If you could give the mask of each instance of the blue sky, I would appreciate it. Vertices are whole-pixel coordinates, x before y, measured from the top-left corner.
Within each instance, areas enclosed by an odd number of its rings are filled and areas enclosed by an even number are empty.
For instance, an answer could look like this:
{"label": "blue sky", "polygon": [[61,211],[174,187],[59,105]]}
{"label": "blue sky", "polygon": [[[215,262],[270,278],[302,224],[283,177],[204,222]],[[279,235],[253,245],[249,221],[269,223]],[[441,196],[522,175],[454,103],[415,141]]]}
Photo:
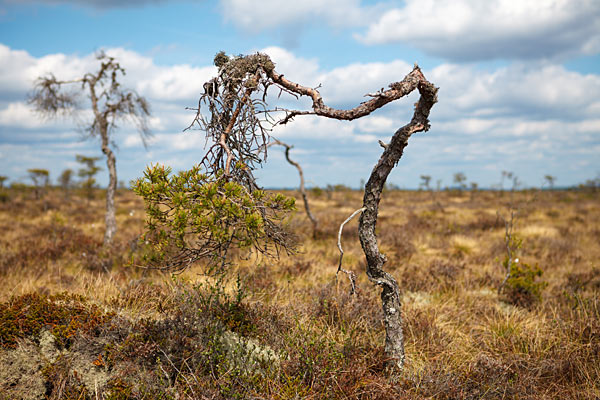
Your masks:
{"label": "blue sky", "polygon": [[[439,100],[431,112],[431,131],[415,135],[388,181],[404,188],[416,188],[423,173],[451,186],[453,174],[460,171],[482,188],[499,184],[502,170],[513,171],[526,186],[540,186],[546,173],[557,177],[557,186],[574,185],[600,175],[600,2],[593,0],[408,0],[404,1],[306,0],[299,2],[228,0],[199,2],[142,0],[124,2],[115,0],[0,0],[0,174],[10,177],[9,182],[27,181],[27,168],[48,168],[54,181],[65,168],[78,169],[74,155],[102,156],[97,141],[84,139],[80,129],[88,116],[82,112],[77,123],[67,119],[41,120],[25,102],[36,77],[52,72],[59,78],[72,79],[98,67],[93,54],[101,49],[116,57],[128,72],[123,83],[149,99],[154,114],[150,124],[154,137],[145,150],[132,126],[124,124],[116,133],[118,179],[126,182],[141,175],[146,165],[154,161],[170,165],[176,170],[187,168],[202,159],[205,139],[200,131],[182,133],[194,116],[184,108],[196,104],[203,85],[215,72],[211,58],[221,49],[232,55],[260,51],[272,56],[279,72],[302,84],[320,87],[326,103],[339,108],[352,108],[364,99],[363,95],[402,79],[417,61],[428,79],[440,87]],[[410,118],[415,94],[356,122],[343,122],[306,117],[273,131],[274,136],[294,146],[291,155],[304,166],[308,185],[345,184],[356,188],[367,177],[382,151],[377,141],[384,141]],[[285,163],[281,150],[274,146],[258,176],[263,187],[295,187],[298,179],[294,168]],[[108,179],[104,170],[98,180],[104,184]]]}

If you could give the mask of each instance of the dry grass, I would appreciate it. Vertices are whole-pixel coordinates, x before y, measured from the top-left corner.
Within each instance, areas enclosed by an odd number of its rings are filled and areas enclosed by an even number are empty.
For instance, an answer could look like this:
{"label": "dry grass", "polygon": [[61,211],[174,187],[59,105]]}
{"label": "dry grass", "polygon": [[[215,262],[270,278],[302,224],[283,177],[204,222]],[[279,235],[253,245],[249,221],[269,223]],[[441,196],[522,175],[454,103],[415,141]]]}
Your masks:
{"label": "dry grass", "polygon": [[[392,381],[384,371],[383,337],[378,292],[364,277],[365,264],[356,233],[356,220],[346,225],[342,238],[345,252],[344,266],[358,275],[358,294],[349,297],[346,276],[335,277],[338,257],[336,242],[339,223],[361,205],[361,193],[348,191],[311,196],[311,206],[321,226],[317,239],[311,239],[311,223],[300,210],[291,219],[290,226],[302,240],[297,254],[276,260],[251,257],[235,265],[244,285],[245,301],[217,309],[203,300],[207,289],[192,289],[194,282],[204,282],[201,266],[187,271],[176,281],[158,273],[134,267],[141,251],[136,240],[143,229],[143,204],[130,192],[122,191],[117,198],[119,231],[113,249],[102,249],[103,209],[101,194],[89,203],[76,195],[66,202],[58,191],[51,191],[44,200],[36,201],[15,192],[0,207],[0,302],[28,293],[51,294],[65,291],[85,296],[89,301],[115,313],[123,320],[106,335],[121,352],[108,352],[121,362],[129,356],[130,369],[105,366],[113,380],[106,384],[107,393],[120,393],[127,398],[175,398],[175,393],[192,398],[287,398],[478,399],[595,399],[600,397],[600,195],[569,191],[465,194],[414,192],[391,191],[384,194],[378,226],[380,245],[388,257],[387,270],[393,273],[402,288],[407,360],[402,377]],[[191,304],[205,313],[204,321],[215,321],[285,355],[279,369],[249,377],[219,370],[222,361],[206,353],[207,331],[194,330],[177,318],[196,318]],[[526,263],[541,266],[547,286],[540,301],[527,309],[505,303],[496,290],[503,279],[504,227],[496,212],[506,216],[509,202],[519,209],[515,230],[524,241],[519,257]],[[129,333],[133,328],[149,336],[143,343]],[[169,325],[189,328],[192,333],[168,331]],[[193,339],[204,349],[202,354],[187,342]],[[154,390],[142,393],[140,381]],[[61,374],[75,382],[65,366]],[[183,361],[200,363],[184,369]],[[171,380],[164,383],[163,368]]]}

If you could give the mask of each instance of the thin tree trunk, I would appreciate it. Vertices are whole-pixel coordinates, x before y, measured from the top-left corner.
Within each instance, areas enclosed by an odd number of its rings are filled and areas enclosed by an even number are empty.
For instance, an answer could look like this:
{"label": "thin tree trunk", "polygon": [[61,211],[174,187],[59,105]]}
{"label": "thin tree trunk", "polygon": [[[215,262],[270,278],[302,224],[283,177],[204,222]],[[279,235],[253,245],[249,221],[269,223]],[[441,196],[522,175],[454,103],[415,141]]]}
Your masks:
{"label": "thin tree trunk", "polygon": [[102,141],[102,152],[107,156],[107,166],[109,174],[109,183],[107,188],[106,203],[105,225],[104,246],[110,245],[117,230],[117,227],[115,213],[115,195],[117,183],[116,158],[113,151],[109,147],[107,130],[103,129],[101,133]]}
{"label": "thin tree trunk", "polygon": [[385,342],[385,351],[390,359],[390,365],[394,366],[401,370],[404,364],[405,357],[402,324],[400,292],[397,282],[392,275],[382,269],[387,259],[379,250],[375,231],[378,214],[378,208],[382,192],[388,176],[400,159],[411,135],[416,132],[428,130],[429,126],[428,118],[430,109],[436,101],[437,89],[420,74],[420,79],[406,82],[419,88],[421,97],[416,107],[414,115],[410,123],[397,130],[393,136],[389,145],[382,144],[384,151],[366,183],[363,204],[364,210],[360,217],[358,230],[361,244],[367,260],[366,272],[370,281],[382,287],[381,296],[386,335]]}

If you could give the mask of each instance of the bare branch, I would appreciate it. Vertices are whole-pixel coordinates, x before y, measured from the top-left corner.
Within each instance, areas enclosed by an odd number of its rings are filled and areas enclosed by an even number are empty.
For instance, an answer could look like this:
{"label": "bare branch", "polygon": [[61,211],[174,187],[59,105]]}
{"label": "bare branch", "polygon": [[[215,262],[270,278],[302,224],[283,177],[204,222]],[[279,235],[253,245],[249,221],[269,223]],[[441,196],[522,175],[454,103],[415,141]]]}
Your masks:
{"label": "bare branch", "polygon": [[[315,114],[341,120],[351,120],[366,116],[377,109],[382,107],[388,103],[407,95],[415,89],[418,83],[425,79],[419,67],[417,65],[402,81],[393,83],[389,85],[390,89],[383,91],[373,98],[349,110],[340,110],[332,108],[324,104],[322,97],[318,90],[300,85],[285,78],[282,74],[278,74],[273,70],[267,73],[273,82],[290,91],[298,94],[310,97],[313,103],[312,106]],[[302,114],[292,112],[293,116]]]}
{"label": "bare branch", "polygon": [[299,190],[303,199],[304,207],[307,215],[311,222],[313,226],[313,238],[316,238],[318,226],[318,221],[315,216],[311,213],[307,194],[305,189],[305,185],[303,171],[299,163],[291,159],[289,155],[290,151],[293,147],[277,139],[275,139],[267,145],[265,149],[273,145],[282,145],[285,149],[285,156],[287,161],[298,170],[300,182]]}
{"label": "bare branch", "polygon": [[352,271],[348,271],[342,268],[343,257],[344,253],[341,243],[342,232],[345,224],[352,220],[356,215],[364,211],[366,207],[362,207],[351,214],[346,220],[341,223],[338,233],[337,245],[340,253],[338,268],[336,275],[336,280],[338,274],[340,271],[348,275],[348,277],[351,283],[351,289],[350,294],[354,294],[355,290],[355,282],[356,276]]}

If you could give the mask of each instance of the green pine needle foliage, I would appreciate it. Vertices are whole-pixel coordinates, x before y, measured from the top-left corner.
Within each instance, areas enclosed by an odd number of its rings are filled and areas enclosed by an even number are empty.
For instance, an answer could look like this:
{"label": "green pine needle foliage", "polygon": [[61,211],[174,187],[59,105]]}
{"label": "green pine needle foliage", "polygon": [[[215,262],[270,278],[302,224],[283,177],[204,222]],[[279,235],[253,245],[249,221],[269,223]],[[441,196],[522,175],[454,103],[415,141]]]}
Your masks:
{"label": "green pine needle foliage", "polygon": [[146,232],[141,239],[150,246],[144,258],[152,267],[170,270],[181,270],[198,260],[205,259],[210,266],[224,264],[230,248],[251,249],[267,254],[283,249],[292,250],[291,235],[285,230],[284,221],[287,213],[295,209],[295,199],[261,190],[249,191],[246,187],[223,176],[216,176],[203,173],[199,164],[190,169],[172,175],[172,168],[159,165],[151,165],[146,169],[142,178],[132,182],[133,191],[144,199],[146,208]]}

